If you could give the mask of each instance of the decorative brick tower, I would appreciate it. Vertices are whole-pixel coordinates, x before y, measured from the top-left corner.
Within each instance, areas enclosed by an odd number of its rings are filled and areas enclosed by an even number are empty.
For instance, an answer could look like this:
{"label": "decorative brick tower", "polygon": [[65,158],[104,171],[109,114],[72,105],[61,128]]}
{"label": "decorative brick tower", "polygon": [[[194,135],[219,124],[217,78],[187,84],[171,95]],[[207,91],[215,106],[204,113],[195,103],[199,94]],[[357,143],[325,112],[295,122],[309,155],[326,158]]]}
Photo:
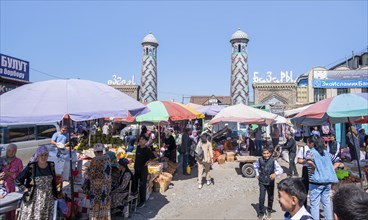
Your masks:
{"label": "decorative brick tower", "polygon": [[249,86],[248,63],[247,44],[249,39],[247,34],[239,29],[232,35],[230,42],[232,44],[231,67],[231,105],[242,103],[248,106],[249,102]]}
{"label": "decorative brick tower", "polygon": [[146,36],[145,36],[142,42],[143,51],[142,66],[141,78],[140,83],[141,81],[140,100],[142,102],[151,102],[157,100],[157,48],[159,44],[157,40],[151,32]]}

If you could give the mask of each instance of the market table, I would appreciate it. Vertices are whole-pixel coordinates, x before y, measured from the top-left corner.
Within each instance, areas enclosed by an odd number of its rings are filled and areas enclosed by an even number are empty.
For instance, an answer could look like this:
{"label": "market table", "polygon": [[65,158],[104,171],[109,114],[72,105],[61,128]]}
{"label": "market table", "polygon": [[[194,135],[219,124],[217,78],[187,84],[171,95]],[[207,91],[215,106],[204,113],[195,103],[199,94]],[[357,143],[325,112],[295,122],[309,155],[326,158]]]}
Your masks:
{"label": "market table", "polygon": [[12,193],[7,194],[4,198],[0,199],[1,206],[0,207],[0,214],[4,214],[7,212],[12,211],[17,209],[19,202],[21,199],[23,194],[21,193],[16,192],[12,192]]}

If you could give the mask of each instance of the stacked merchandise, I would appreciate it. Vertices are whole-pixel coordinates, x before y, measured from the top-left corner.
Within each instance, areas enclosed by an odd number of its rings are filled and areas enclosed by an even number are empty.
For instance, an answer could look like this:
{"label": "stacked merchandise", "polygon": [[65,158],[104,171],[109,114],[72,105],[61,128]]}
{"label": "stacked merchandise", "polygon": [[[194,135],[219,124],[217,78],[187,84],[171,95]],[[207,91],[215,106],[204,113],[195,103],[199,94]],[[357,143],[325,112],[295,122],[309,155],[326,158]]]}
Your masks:
{"label": "stacked merchandise", "polygon": [[226,154],[226,161],[229,162],[234,162],[235,158],[235,152],[231,151],[227,151]]}
{"label": "stacked merchandise", "polygon": [[[81,217],[88,217],[88,214],[90,206],[90,201],[89,197],[85,194],[84,194],[80,184],[74,184],[74,191],[73,196],[74,194],[74,200],[78,205],[78,212],[81,213]],[[63,187],[63,193],[67,195],[69,197],[71,197],[71,189],[70,185]]]}
{"label": "stacked merchandise", "polygon": [[168,161],[167,164],[166,168],[164,168],[164,172],[170,173],[172,175],[174,174],[179,164],[175,163],[171,161]]}
{"label": "stacked merchandise", "polygon": [[226,159],[226,154],[223,154],[219,156],[218,155],[217,162],[218,160],[218,164],[224,164]]}
{"label": "stacked merchandise", "polygon": [[168,188],[168,187],[171,182],[173,176],[172,175],[172,174],[165,172],[163,172],[158,176],[159,177],[155,179],[155,187],[156,189],[159,184],[159,192],[165,192]]}

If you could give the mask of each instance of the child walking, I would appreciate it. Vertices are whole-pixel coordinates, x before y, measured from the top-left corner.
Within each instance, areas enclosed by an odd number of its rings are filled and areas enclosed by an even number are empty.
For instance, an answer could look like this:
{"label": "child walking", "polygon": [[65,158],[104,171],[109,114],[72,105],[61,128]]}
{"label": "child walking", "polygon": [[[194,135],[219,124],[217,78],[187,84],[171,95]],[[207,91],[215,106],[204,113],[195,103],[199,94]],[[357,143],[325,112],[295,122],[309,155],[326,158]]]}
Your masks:
{"label": "child walking", "polygon": [[[262,157],[257,160],[254,164],[254,166],[256,173],[256,177],[259,182],[260,191],[259,200],[259,210],[258,219],[262,220],[265,219],[271,219],[271,215],[274,196],[275,180],[276,176],[282,174],[283,170],[277,161],[271,158],[272,153],[270,148],[262,148]],[[268,196],[268,202],[267,213],[264,205],[266,191]]]}

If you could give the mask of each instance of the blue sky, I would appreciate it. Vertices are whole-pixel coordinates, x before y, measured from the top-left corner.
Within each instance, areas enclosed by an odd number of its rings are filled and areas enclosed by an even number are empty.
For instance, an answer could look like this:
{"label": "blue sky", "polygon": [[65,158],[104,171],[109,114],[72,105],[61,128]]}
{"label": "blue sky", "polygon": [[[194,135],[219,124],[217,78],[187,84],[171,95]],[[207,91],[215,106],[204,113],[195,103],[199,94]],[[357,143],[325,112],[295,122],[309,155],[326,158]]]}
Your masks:
{"label": "blue sky", "polygon": [[247,33],[250,39],[248,46],[248,59],[250,82],[254,72],[259,72],[261,77],[266,77],[266,71],[272,71],[274,76],[279,77],[280,71],[293,71],[293,79],[314,67],[319,66],[330,67],[354,53],[366,52],[368,45],[368,5],[367,1],[204,1],[57,1],[5,1],[1,0],[0,53],[23,59],[30,62],[30,81],[40,81],[58,78],[80,78],[105,83],[115,74],[129,80],[133,74],[139,83],[142,59],[141,41],[150,31],[155,35],[159,43],[158,52],[158,95],[160,100],[169,100],[182,101],[182,97],[193,95],[230,95],[231,47],[229,41],[232,34],[239,28]]}

